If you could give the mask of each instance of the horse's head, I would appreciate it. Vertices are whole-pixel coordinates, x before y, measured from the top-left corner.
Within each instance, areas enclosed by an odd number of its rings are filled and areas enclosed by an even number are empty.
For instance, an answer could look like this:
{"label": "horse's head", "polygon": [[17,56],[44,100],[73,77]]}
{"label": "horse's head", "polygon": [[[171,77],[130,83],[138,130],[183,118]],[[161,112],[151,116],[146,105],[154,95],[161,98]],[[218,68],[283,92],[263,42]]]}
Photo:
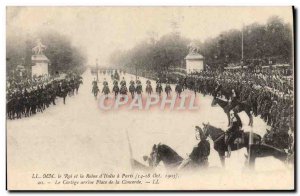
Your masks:
{"label": "horse's head", "polygon": [[209,130],[209,128],[210,124],[208,123],[204,124],[206,123],[202,123],[203,125],[203,133],[205,137],[208,137],[210,133]]}
{"label": "horse's head", "polygon": [[211,104],[211,106],[216,106],[217,104],[217,97],[215,95]]}
{"label": "horse's head", "polygon": [[159,152],[159,148],[160,144],[156,145],[155,143],[152,148],[152,150],[150,154],[150,158],[148,158],[152,161],[149,162],[151,167],[155,167],[159,164],[161,160],[161,156]]}
{"label": "horse's head", "polygon": [[198,126],[196,126],[195,129],[195,134],[196,140],[201,140],[206,139],[207,136],[205,135],[202,129]]}

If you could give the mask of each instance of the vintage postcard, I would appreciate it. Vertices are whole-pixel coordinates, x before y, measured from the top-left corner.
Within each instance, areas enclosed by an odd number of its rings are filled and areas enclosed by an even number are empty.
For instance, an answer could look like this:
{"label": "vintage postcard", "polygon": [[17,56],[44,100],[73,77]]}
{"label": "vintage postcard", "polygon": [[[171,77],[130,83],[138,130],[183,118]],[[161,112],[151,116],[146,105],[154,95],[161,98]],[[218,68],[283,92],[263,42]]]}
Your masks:
{"label": "vintage postcard", "polygon": [[294,144],[295,120],[294,26],[293,7],[102,7],[19,7],[7,6],[6,11],[6,124],[7,158],[7,190],[112,190],[171,190],[175,191],[206,190],[295,190]]}

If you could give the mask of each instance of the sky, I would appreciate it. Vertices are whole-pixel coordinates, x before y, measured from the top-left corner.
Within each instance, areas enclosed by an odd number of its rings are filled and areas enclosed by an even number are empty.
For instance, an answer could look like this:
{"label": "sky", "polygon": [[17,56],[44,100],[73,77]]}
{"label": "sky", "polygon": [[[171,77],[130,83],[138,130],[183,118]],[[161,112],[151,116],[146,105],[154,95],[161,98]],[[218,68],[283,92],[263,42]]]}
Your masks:
{"label": "sky", "polygon": [[205,39],[219,35],[221,32],[232,29],[241,29],[243,24],[246,25],[256,22],[262,24],[266,23],[268,18],[275,15],[292,24],[292,7],[7,7],[6,20],[7,27],[6,31],[8,35],[13,32],[17,32],[26,36],[33,34],[41,29],[53,29],[69,37],[74,45],[82,48],[87,55],[88,65],[93,65],[98,57],[100,66],[109,66],[109,57],[112,52],[116,50],[123,50],[131,48],[141,41],[154,34],[159,38],[173,30],[171,23],[176,20],[181,35],[193,40],[194,39],[205,41]]}

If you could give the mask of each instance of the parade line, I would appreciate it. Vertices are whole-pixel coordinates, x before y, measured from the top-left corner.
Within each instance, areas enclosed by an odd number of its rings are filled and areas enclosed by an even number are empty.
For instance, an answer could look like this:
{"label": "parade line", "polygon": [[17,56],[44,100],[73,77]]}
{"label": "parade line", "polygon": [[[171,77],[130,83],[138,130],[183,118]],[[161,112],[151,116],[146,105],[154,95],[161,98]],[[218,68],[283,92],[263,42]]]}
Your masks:
{"label": "parade line", "polygon": [[111,95],[101,95],[99,98],[99,108],[102,110],[116,110],[120,109],[135,110],[135,109],[142,110],[148,110],[155,107],[159,107],[161,111],[166,109],[171,110],[197,110],[199,109],[196,97],[194,94],[189,95],[187,94],[182,94],[180,97],[176,95],[172,96],[163,95],[161,96],[154,94],[143,97],[140,95],[136,95],[132,98],[131,96],[125,95],[119,95],[115,96]]}

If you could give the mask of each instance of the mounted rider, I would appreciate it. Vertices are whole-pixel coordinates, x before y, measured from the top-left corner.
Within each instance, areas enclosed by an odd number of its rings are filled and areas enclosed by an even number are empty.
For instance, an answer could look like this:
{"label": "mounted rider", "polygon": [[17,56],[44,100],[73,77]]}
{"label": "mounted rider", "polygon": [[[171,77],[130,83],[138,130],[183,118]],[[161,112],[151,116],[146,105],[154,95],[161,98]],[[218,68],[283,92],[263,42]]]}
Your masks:
{"label": "mounted rider", "polygon": [[[153,91],[151,84],[151,83],[148,79],[147,81],[146,84],[147,82],[146,88],[146,92],[149,94],[147,95],[151,95],[151,94]],[[148,81],[149,81],[149,82],[148,83]]]}
{"label": "mounted rider", "polygon": [[136,82],[137,85],[141,85],[141,80],[140,82],[139,77],[137,77]]}
{"label": "mounted rider", "polygon": [[143,93],[142,86],[141,82],[139,82],[137,81],[136,91],[138,95],[141,95],[142,91]]}
{"label": "mounted rider", "polygon": [[[207,139],[207,138],[199,126],[196,126],[195,129],[196,133],[198,131],[200,137],[200,141],[196,147],[195,146],[192,152],[189,157],[195,162],[198,163],[199,166],[204,167],[208,167],[208,157],[210,154],[210,144]],[[196,135],[196,139],[199,140],[199,137],[198,139]]]}
{"label": "mounted rider", "polygon": [[207,139],[207,138],[200,127],[198,126],[195,127],[196,139],[199,140],[200,138],[200,141],[193,149],[188,159],[184,160],[179,167],[179,169],[183,168],[189,164],[191,163],[193,167],[194,166],[198,167],[207,168],[208,166],[208,157],[210,154],[210,144]]}
{"label": "mounted rider", "polygon": [[172,89],[168,80],[167,78],[166,83],[165,91],[167,95],[168,97],[169,95],[172,90]]}
{"label": "mounted rider", "polygon": [[230,113],[230,126],[225,133],[225,138],[224,136],[225,142],[226,147],[227,145],[227,157],[230,157],[231,153],[231,145],[237,137],[237,135],[241,130],[242,126],[242,122],[240,118],[236,112],[235,114],[232,110]]}
{"label": "mounted rider", "polygon": [[96,79],[94,77],[94,81],[92,83],[93,87],[92,88],[92,93],[94,94],[95,100],[97,98],[98,92],[100,92]]}
{"label": "mounted rider", "polygon": [[114,73],[114,77],[113,75],[114,79],[119,80],[120,78],[119,73],[118,75],[117,69]]}
{"label": "mounted rider", "polygon": [[160,82],[158,82],[156,86],[156,93],[160,94],[159,95],[160,97],[162,90],[163,92],[163,90],[162,86]]}
{"label": "mounted rider", "polygon": [[133,79],[131,78],[129,89],[130,94],[131,92],[132,100],[134,98],[134,94],[136,90],[135,85],[135,83]]}
{"label": "mounted rider", "polygon": [[106,78],[104,78],[103,85],[103,86],[107,86],[108,85],[108,81],[107,83]]}
{"label": "mounted rider", "polygon": [[232,89],[230,98],[227,106],[226,109],[228,111],[232,110],[238,103],[238,98],[236,93],[234,89]]}
{"label": "mounted rider", "polygon": [[102,93],[104,93],[105,97],[106,96],[110,93],[110,89],[109,89],[107,81],[106,82],[104,78]]}
{"label": "mounted rider", "polygon": [[113,85],[118,85],[118,80],[115,79],[113,82]]}
{"label": "mounted rider", "polygon": [[123,76],[122,79],[120,83],[121,86],[126,86],[126,82]]}
{"label": "mounted rider", "polygon": [[115,94],[115,96],[116,98],[120,90],[118,85],[118,81],[116,80],[114,80],[113,85],[113,89],[112,90]]}
{"label": "mounted rider", "polygon": [[177,77],[177,86],[176,84],[175,90],[177,93],[177,97],[181,98],[180,95],[183,89],[182,85],[181,85],[179,80]]}
{"label": "mounted rider", "polygon": [[156,83],[157,84],[161,84],[160,78],[157,78]]}
{"label": "mounted rider", "polygon": [[132,76],[131,78],[130,85],[135,85],[135,83],[133,79],[132,80]]}

